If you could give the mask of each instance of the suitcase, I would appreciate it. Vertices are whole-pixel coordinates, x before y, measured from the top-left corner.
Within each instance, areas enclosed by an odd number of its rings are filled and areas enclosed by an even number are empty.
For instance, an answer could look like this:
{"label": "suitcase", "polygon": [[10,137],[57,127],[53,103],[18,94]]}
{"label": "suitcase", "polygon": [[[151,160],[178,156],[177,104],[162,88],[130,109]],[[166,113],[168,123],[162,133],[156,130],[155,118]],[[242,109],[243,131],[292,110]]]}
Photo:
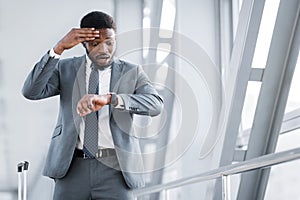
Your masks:
{"label": "suitcase", "polygon": [[[18,200],[27,200],[27,173],[29,166],[29,162],[25,161],[17,164],[18,182]],[[23,182],[23,190],[22,189],[22,180]],[[23,192],[23,196],[22,193],[22,191]]]}

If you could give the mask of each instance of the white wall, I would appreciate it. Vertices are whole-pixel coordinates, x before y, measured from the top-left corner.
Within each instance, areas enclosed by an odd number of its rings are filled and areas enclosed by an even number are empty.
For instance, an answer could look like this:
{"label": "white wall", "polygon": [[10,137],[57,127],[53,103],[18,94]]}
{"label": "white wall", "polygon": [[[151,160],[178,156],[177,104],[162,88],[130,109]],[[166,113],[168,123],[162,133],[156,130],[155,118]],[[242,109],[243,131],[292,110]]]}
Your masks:
{"label": "white wall", "polygon": [[[16,165],[19,161],[26,160],[30,162],[29,173],[29,199],[51,199],[53,186],[51,180],[41,176],[44,161],[47,151],[51,136],[56,120],[58,107],[56,98],[34,102],[29,101],[24,99],[21,94],[21,89],[25,78],[34,65],[44,53],[54,46],[58,40],[64,36],[72,27],[79,27],[80,19],[87,13],[93,10],[101,10],[113,15],[114,7],[114,0],[91,0],[87,1],[81,0],[77,1],[67,0],[61,1],[57,0],[47,1],[30,0],[24,1],[11,0],[13,1],[0,0],[0,42],[1,46],[0,53],[0,140],[0,190],[14,190],[17,186]],[[84,52],[82,47],[78,47],[65,53],[64,57],[76,55],[80,55]]]}

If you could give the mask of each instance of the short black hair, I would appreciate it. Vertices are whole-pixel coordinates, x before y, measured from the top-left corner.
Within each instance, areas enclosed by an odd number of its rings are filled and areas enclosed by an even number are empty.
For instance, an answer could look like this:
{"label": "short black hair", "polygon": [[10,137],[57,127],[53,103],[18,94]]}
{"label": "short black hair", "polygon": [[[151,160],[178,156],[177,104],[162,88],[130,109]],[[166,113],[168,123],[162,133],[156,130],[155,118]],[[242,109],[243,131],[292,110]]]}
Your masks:
{"label": "short black hair", "polygon": [[111,28],[116,31],[116,25],[112,17],[109,15],[103,12],[98,11],[94,11],[87,14],[81,19],[80,26],[82,28],[93,28],[98,29]]}

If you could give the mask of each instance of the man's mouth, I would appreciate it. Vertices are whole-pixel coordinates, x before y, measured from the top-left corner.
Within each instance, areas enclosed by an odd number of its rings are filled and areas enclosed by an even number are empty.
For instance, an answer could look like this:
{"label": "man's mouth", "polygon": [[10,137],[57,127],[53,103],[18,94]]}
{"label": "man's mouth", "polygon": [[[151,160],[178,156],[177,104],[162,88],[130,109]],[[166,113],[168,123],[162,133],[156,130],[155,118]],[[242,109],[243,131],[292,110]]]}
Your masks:
{"label": "man's mouth", "polygon": [[110,58],[110,56],[106,54],[101,54],[103,55],[99,55],[95,58],[98,59],[105,59],[105,60]]}

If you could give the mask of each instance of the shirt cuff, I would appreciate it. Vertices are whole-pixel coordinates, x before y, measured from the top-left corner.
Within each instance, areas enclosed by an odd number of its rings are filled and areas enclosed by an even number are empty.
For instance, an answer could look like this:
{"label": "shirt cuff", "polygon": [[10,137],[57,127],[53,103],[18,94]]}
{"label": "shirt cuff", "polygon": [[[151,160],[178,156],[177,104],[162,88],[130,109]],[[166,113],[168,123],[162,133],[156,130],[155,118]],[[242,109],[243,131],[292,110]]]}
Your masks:
{"label": "shirt cuff", "polygon": [[62,56],[56,53],[55,52],[53,48],[51,48],[49,52],[50,57],[55,57],[53,58],[58,59]]}
{"label": "shirt cuff", "polygon": [[114,107],[120,109],[125,109],[125,105],[123,100],[122,97],[121,97],[118,95],[116,95],[117,99],[117,103],[118,102],[116,106]]}

